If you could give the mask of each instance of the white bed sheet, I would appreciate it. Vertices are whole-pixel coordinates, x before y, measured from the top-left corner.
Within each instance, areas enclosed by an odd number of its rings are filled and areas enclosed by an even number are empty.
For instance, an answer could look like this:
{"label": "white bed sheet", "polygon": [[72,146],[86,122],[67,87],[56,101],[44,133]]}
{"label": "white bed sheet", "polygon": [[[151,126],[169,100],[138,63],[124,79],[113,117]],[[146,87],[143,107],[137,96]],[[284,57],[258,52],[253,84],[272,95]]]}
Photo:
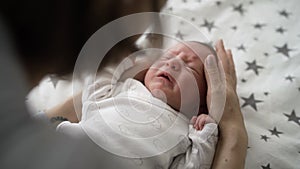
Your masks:
{"label": "white bed sheet", "polygon": [[[285,0],[267,0],[253,1],[229,0],[225,1],[203,0],[169,0],[163,11],[165,12],[183,17],[189,22],[197,26],[206,37],[214,43],[218,38],[223,38],[227,47],[232,49],[234,57],[238,79],[238,93],[249,137],[249,146],[247,155],[246,166],[247,169],[262,168],[282,169],[299,168],[300,164],[300,108],[299,104],[300,98],[300,21],[299,1],[295,0],[283,1]],[[196,33],[185,22],[175,23],[169,31],[173,31],[174,36],[182,40],[191,40]]]}

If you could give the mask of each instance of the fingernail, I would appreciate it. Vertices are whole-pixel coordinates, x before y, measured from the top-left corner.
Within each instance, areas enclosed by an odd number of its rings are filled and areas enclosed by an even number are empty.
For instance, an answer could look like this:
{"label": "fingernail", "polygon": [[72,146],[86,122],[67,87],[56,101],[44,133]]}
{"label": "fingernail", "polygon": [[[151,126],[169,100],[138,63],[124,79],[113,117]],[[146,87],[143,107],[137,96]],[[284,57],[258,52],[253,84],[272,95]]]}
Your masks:
{"label": "fingernail", "polygon": [[211,65],[209,66],[214,65],[215,61],[215,60],[213,55],[209,55],[207,58],[207,61],[208,65]]}

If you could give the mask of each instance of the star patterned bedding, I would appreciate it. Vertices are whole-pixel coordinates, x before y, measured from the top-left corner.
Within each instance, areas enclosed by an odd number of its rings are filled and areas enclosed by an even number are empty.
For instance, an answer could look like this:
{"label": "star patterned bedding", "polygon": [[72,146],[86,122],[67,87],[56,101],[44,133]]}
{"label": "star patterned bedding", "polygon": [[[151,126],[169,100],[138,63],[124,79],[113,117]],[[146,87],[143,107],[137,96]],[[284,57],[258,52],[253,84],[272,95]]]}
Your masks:
{"label": "star patterned bedding", "polygon": [[[236,66],[238,85],[238,93],[249,139],[245,169],[285,169],[300,168],[300,107],[299,103],[300,99],[300,12],[300,2],[296,0],[291,0],[287,1],[281,0],[219,0],[168,0],[166,6],[161,10],[165,13],[179,16],[184,18],[190,23],[198,27],[201,32],[213,43],[221,37],[224,41],[226,46],[232,50]],[[49,108],[62,101],[72,93],[72,85],[68,78],[57,78],[54,74],[44,78],[41,82],[39,86],[32,90],[27,99],[28,107],[34,112]],[[184,22],[179,23],[173,22],[169,30],[177,38],[181,40],[190,40],[196,33]],[[73,82],[79,85],[81,82]]]}
{"label": "star patterned bedding", "polygon": [[[169,0],[163,10],[163,12],[183,17],[190,22],[198,27],[205,36],[214,44],[220,37],[224,40],[226,47],[231,48],[235,60],[238,82],[238,94],[248,133],[249,142],[245,169],[283,169],[300,168],[300,108],[299,104],[300,100],[300,24],[300,2],[296,0],[285,1],[283,0],[262,0],[258,1],[226,0],[221,1],[207,0]],[[168,31],[173,31],[175,37],[182,40],[191,40],[196,33],[183,22],[179,23],[174,23],[173,29]]]}

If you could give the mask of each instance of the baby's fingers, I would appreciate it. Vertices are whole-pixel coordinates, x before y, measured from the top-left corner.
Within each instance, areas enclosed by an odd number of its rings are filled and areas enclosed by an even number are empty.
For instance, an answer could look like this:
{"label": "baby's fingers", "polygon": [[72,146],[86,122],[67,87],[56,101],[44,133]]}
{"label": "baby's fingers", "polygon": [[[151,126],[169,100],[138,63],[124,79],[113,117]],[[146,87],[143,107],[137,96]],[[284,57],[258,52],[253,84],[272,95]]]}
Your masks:
{"label": "baby's fingers", "polygon": [[206,120],[206,118],[202,116],[199,116],[196,121],[194,126],[196,130],[202,130],[205,124]]}
{"label": "baby's fingers", "polygon": [[191,120],[190,119],[190,124],[194,125],[196,123],[197,117],[198,116],[193,116]]}

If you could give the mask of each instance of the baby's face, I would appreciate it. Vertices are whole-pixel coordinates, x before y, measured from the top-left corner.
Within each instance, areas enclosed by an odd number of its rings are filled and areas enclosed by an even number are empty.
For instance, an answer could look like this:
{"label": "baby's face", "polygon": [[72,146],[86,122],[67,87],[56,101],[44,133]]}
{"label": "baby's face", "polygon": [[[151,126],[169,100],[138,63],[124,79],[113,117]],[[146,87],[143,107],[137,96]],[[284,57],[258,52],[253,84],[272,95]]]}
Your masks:
{"label": "baby's face", "polygon": [[[180,43],[168,49],[166,53],[150,67],[145,76],[144,82],[146,86],[153,96],[163,100],[176,110],[180,110],[180,104],[192,104],[184,106],[191,106],[195,105],[194,101],[198,99],[194,98],[200,96],[201,103],[205,103],[206,91],[206,82],[204,72],[204,67],[203,63],[199,57],[206,58],[207,55],[212,54],[211,50],[207,46],[194,42],[187,42],[186,44]],[[196,81],[198,89],[195,90],[195,85],[192,85],[192,81]],[[184,97],[185,96],[183,101],[181,101],[181,94],[185,92]],[[194,52],[196,48],[197,54],[195,52]],[[198,93],[194,91],[200,91]]]}

